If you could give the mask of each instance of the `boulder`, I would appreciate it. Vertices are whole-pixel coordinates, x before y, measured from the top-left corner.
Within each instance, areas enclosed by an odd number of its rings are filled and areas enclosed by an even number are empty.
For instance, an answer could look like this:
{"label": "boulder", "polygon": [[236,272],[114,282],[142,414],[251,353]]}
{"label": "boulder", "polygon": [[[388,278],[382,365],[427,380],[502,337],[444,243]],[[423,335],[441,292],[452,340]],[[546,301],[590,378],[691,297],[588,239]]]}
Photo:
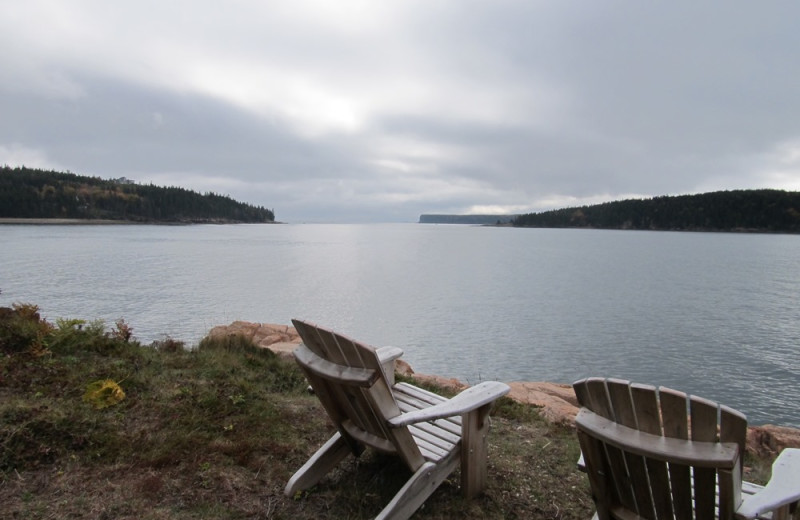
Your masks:
{"label": "boulder", "polygon": [[512,382],[508,385],[512,388],[508,395],[512,399],[541,408],[541,415],[550,422],[573,425],[579,408],[576,398],[571,385],[545,382]]}
{"label": "boulder", "polygon": [[268,348],[277,354],[284,357],[291,357],[291,353],[301,342],[300,338],[294,328],[286,325],[263,323],[255,323],[243,321],[236,321],[226,326],[216,326],[209,331],[208,336],[212,338],[223,336],[232,336],[239,335],[251,340],[258,346],[262,348]]}
{"label": "boulder", "polygon": [[764,457],[774,457],[785,448],[800,448],[800,430],[792,428],[770,425],[764,425],[762,426],[753,426],[748,428],[747,441],[747,450],[756,455]]}

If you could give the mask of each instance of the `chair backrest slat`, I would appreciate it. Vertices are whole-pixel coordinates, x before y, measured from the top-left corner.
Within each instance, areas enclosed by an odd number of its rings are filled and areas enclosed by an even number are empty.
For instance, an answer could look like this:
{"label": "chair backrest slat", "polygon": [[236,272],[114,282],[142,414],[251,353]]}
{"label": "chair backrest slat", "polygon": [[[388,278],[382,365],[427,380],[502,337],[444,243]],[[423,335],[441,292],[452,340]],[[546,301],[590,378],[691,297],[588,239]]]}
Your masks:
{"label": "chair backrest slat", "polygon": [[[718,408],[716,403],[692,395],[690,399],[690,432],[692,441],[713,442],[717,439],[717,426]],[[715,511],[716,501],[715,493],[716,485],[716,472],[709,468],[694,468],[693,474],[695,497],[695,512],[697,520],[713,520],[716,515]]]}
{"label": "chair backrest slat", "polygon": [[[688,439],[688,396],[684,393],[662,387],[659,390],[659,399],[661,408],[663,432],[664,436],[679,439]],[[691,471],[688,465],[676,463],[668,463],[670,478],[673,510],[676,518],[691,518],[693,509]]]}
{"label": "chair backrest slat", "polygon": [[[652,517],[654,506],[648,482],[648,470],[645,457],[615,449],[609,452],[609,457],[620,458],[619,462],[611,462],[615,469],[622,465],[627,468],[630,483],[636,511],[643,516]],[[608,399],[612,407],[615,422],[631,428],[637,428],[637,411],[633,405],[630,386],[627,381],[610,379],[605,382]],[[629,499],[625,496],[619,497],[624,504]]]}
{"label": "chair backrest slat", "polygon": [[[636,415],[639,430],[654,435],[662,436],[661,415],[656,387],[647,385],[631,384],[630,389]],[[656,519],[672,519],[674,511],[670,492],[668,466],[664,461],[647,458],[646,462],[649,481],[648,485],[642,484],[643,487],[648,487],[652,495],[653,506]]]}
{"label": "chair backrest slat", "polygon": [[[632,511],[636,511],[637,507],[633,490],[632,477],[625,459],[624,453],[618,448],[598,442],[593,439],[585,438],[582,442],[582,449],[586,457],[583,443],[592,451],[592,457],[595,461],[594,466],[600,465],[605,468],[601,473],[613,476],[613,478],[594,478],[593,487],[597,488],[597,492],[608,496],[607,502],[615,502]],[[589,378],[574,386],[575,391],[579,404],[610,420],[614,420],[610,398],[607,394],[606,381],[600,378]],[[600,510],[598,504],[598,514],[604,518]],[[615,393],[620,400],[619,390]],[[591,480],[596,475],[590,475]]]}

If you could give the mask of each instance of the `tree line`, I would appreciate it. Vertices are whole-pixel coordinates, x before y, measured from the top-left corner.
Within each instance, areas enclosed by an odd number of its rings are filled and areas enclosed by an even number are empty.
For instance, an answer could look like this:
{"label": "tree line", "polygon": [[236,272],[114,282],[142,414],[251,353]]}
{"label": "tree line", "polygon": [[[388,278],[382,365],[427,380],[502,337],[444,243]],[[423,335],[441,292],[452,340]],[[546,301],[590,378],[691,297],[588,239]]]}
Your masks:
{"label": "tree line", "polygon": [[662,196],[646,199],[634,199],[520,215],[511,223],[515,226],[524,227],[621,229],[654,230],[784,232],[800,233],[800,192],[791,192],[780,190],[763,189],[759,190],[744,190],[720,191],[694,195]]}
{"label": "tree line", "polygon": [[227,196],[211,193],[201,194],[184,188],[137,184],[124,178],[110,180],[61,172],[29,168],[2,166],[0,170],[0,218],[40,218],[103,219],[148,222],[236,222],[258,223],[274,222],[274,214],[272,210],[236,201]]}

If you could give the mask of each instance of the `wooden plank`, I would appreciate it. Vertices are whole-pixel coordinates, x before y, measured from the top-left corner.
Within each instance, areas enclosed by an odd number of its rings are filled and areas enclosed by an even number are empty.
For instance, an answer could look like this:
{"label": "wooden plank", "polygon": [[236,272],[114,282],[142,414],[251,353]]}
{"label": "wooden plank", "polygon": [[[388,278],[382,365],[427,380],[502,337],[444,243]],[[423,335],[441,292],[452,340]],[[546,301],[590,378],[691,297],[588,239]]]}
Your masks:
{"label": "wooden plank", "polygon": [[418,439],[438,448],[449,451],[460,442],[460,437],[456,437],[446,438],[438,434],[441,430],[437,432],[424,427],[428,423],[424,423],[420,425],[409,426],[409,429],[416,440]]}
{"label": "wooden plank", "polygon": [[[662,436],[661,417],[657,389],[652,386],[647,385],[631,384],[631,395],[639,431],[658,436]],[[672,519],[674,514],[671,496],[670,481],[666,462],[647,457],[646,464],[655,515],[656,519]]]}
{"label": "wooden plank", "polygon": [[291,477],[286,486],[284,492],[288,496],[292,496],[299,491],[303,491],[312,487],[342,460],[350,451],[348,445],[339,433],[337,432]]}
{"label": "wooden plank", "polygon": [[362,387],[371,386],[381,376],[380,372],[372,369],[354,368],[345,366],[328,361],[317,355],[305,345],[302,344],[294,350],[293,354],[297,362],[316,375],[330,381],[351,385],[362,386]]}
{"label": "wooden plank", "polygon": [[764,486],[752,483],[746,481],[742,481],[742,493],[745,495],[752,495],[757,493],[761,491],[764,487]]}
{"label": "wooden plank", "polygon": [[746,450],[747,424],[747,419],[743,413],[721,404],[720,409],[720,442],[736,442],[739,446],[740,454],[744,454]]}
{"label": "wooden plank", "polygon": [[739,458],[734,468],[726,470],[719,470],[717,474],[717,506],[719,518],[734,518],[734,514],[741,502],[741,490],[739,485],[741,460]]}
{"label": "wooden plank", "polygon": [[361,342],[358,342],[344,335],[337,333],[332,333],[333,337],[340,351],[350,365],[355,366],[378,370],[382,370],[382,364],[374,347]]}
{"label": "wooden plank", "polygon": [[736,467],[732,472],[720,472],[718,481],[719,497],[718,502],[721,517],[733,517],[733,513],[741,506],[742,496],[741,490],[743,458],[744,457],[747,431],[747,419],[742,413],[725,406],[720,406],[720,424],[719,433],[721,442],[735,442],[739,447],[739,460]]}
{"label": "wooden plank", "polygon": [[[337,343],[334,337],[334,333],[327,329],[318,326],[314,326],[313,331],[317,339],[317,343],[324,352],[327,359],[335,363],[347,366],[351,366],[350,361],[342,352]],[[361,368],[364,368],[363,365],[355,364]]]}
{"label": "wooden plank", "polygon": [[301,320],[293,319],[292,320],[293,325],[303,341],[304,344],[315,353],[325,359],[329,359],[316,331],[316,327],[312,324]]}
{"label": "wooden plank", "polygon": [[403,350],[397,347],[386,346],[375,349],[388,383],[390,387],[393,387],[395,383],[395,360],[399,359],[403,354]]}
{"label": "wooden plank", "polygon": [[461,483],[463,495],[468,499],[475,497],[485,489],[487,478],[487,467],[486,462],[488,453],[487,446],[487,439],[489,428],[489,415],[492,405],[492,400],[475,409],[463,416],[461,454]]}
{"label": "wooden plank", "polygon": [[596,517],[600,520],[611,520],[610,508],[614,500],[613,478],[607,463],[606,454],[602,442],[579,428],[577,432],[582,455],[585,462],[586,471],[596,509]]}
{"label": "wooden plank", "polygon": [[434,423],[425,422],[413,425],[413,427],[422,431],[426,432],[426,434],[439,438],[443,442],[452,445],[458,443],[461,438],[461,432],[455,433]]}
{"label": "wooden plank", "polygon": [[[693,396],[690,400],[690,432],[692,440],[707,443],[714,443],[717,438],[717,422],[718,408],[716,403],[708,400]],[[704,467],[694,464],[693,478],[694,482],[695,514],[697,520],[713,520],[715,516],[715,507],[716,471],[712,468]],[[731,468],[738,458],[738,445],[733,444],[734,448]]]}
{"label": "wooden plank", "polygon": [[391,440],[395,446],[399,455],[412,471],[416,471],[425,461],[413,437],[407,427],[394,427],[389,424],[390,418],[401,416],[400,410],[385,380],[381,377],[366,393],[368,399],[377,416],[382,418],[382,427],[387,438]]}
{"label": "wooden plank", "polygon": [[390,439],[389,429],[386,423],[385,414],[390,413],[400,413],[396,408],[379,409],[374,403],[374,398],[371,394],[381,392],[375,387],[381,382],[379,381],[372,387],[366,389],[341,386],[338,389],[337,396],[342,395],[345,397],[339,397],[344,400],[355,410],[355,414],[348,415],[352,420],[367,432],[379,437],[386,439]]}
{"label": "wooden plank", "polygon": [[[653,512],[653,505],[647,475],[645,460],[641,455],[628,453],[616,446],[610,447],[606,446],[606,450],[614,479],[619,502],[624,508],[645,517],[652,518]],[[606,379],[606,387],[616,423],[632,429],[637,429],[636,413],[631,398],[629,382],[616,379]]]}
{"label": "wooden plank", "polygon": [[458,449],[458,446],[453,444],[441,445],[441,439],[429,436],[424,432],[414,427],[409,427],[409,430],[422,454],[425,459],[431,461],[436,461],[440,460],[448,454],[454,449]]}
{"label": "wooden plank", "polygon": [[[662,431],[665,436],[678,439],[688,440],[688,396],[684,393],[663,387],[659,387],[659,401],[661,409]],[[671,485],[673,509],[676,518],[692,518],[693,514],[692,487],[691,473],[689,465],[670,462],[668,465]]]}
{"label": "wooden plank", "polygon": [[430,407],[403,414],[389,419],[389,423],[395,427],[457,415],[462,415],[466,413],[492,403],[497,399],[510,391],[510,387],[503,383],[491,381],[482,383],[464,390],[454,397]]}
{"label": "wooden plank", "polygon": [[589,407],[590,403],[590,399],[588,394],[588,390],[586,384],[586,379],[580,379],[582,380],[575,381],[572,385],[579,406]]}
{"label": "wooden plank", "polygon": [[387,506],[376,516],[375,520],[386,520],[407,519],[421,506],[430,495],[455,468],[459,458],[454,456],[446,459],[437,464],[427,463],[419,468],[406,483]]}
{"label": "wooden plank", "polygon": [[586,406],[596,413],[610,420],[614,420],[613,410],[608,397],[604,380],[600,378],[588,378],[585,383],[587,397],[588,395],[589,402]]}
{"label": "wooden plank", "polygon": [[[431,425],[451,435],[454,435],[460,438],[462,428],[461,427],[461,423],[456,423],[448,418],[446,419],[439,419],[432,421],[417,423],[417,426],[424,428],[427,425]],[[414,410],[404,410],[405,406],[403,402],[399,401],[398,403],[402,412],[413,411]]]}
{"label": "wooden plank", "polygon": [[631,384],[630,388],[633,405],[636,417],[636,422],[640,431],[655,435],[662,435],[661,420],[660,418],[661,414],[658,401],[657,390],[654,386],[637,384]]}
{"label": "wooden plank", "polygon": [[383,376],[380,370],[366,370],[362,368],[353,368],[332,362],[330,359],[339,359],[338,355],[329,355],[331,348],[331,334],[327,331],[306,323],[298,321],[296,324],[309,340],[316,342],[316,348],[322,353],[322,357],[304,344],[297,348],[294,353],[297,361],[306,372],[307,377],[327,381],[324,385],[317,383],[316,393],[338,428],[342,431],[341,422],[345,419],[349,419],[357,426],[369,434],[386,437],[384,419],[376,414],[362,392],[352,386],[366,387],[374,384]]}
{"label": "wooden plank", "polygon": [[659,397],[661,412],[663,436],[681,439],[688,439],[688,396],[684,393],[663,387],[659,387]]}
{"label": "wooden plank", "polygon": [[394,386],[394,390],[398,390],[407,395],[416,399],[421,402],[433,405],[448,400],[446,398],[408,383],[399,383]]}
{"label": "wooden plank", "polygon": [[[457,436],[460,438],[461,432],[461,416],[456,416],[429,421],[419,424],[432,424]],[[405,413],[419,409],[419,401],[411,400],[405,395],[400,393],[394,393],[395,397],[400,410]]]}
{"label": "wooden plank", "polygon": [[354,455],[359,456],[363,451],[363,445],[351,436],[343,429],[341,424],[349,415],[356,413],[346,408],[347,403],[343,403],[341,399],[336,399],[337,389],[336,385],[331,385],[329,381],[319,377],[307,370],[301,365],[300,367],[314,390],[315,394],[333,422],[345,439]]}
{"label": "wooden plank", "polygon": [[382,436],[375,435],[357,425],[348,419],[342,422],[343,428],[353,437],[363,443],[379,451],[392,454],[397,452],[396,451],[394,444]]}
{"label": "wooden plank", "polygon": [[751,516],[759,512],[774,510],[773,518],[787,518],[792,504],[796,506],[800,498],[800,449],[790,448],[785,448],[773,462],[771,478],[767,485],[762,488],[759,493],[745,500],[738,512],[744,515]]}
{"label": "wooden plank", "polygon": [[636,413],[631,398],[629,382],[617,379],[610,378],[606,380],[606,385],[608,396],[612,406],[615,422],[631,428],[637,428]]}
{"label": "wooden plank", "polygon": [[[602,445],[603,476],[602,491],[607,494],[605,507],[607,511],[614,504],[620,504],[622,507],[636,512],[636,505],[630,476],[623,451],[612,445]],[[592,377],[583,380],[576,395],[580,394],[579,399],[586,404],[582,405],[609,420],[614,420],[613,406],[607,393],[606,381],[600,378]],[[599,479],[596,484],[601,484]]]}
{"label": "wooden plank", "polygon": [[686,441],[649,434],[620,425],[586,409],[582,409],[576,416],[576,427],[607,443],[638,454],[664,461],[674,461],[685,464],[709,468],[731,468],[735,463],[738,452],[738,446],[732,443],[725,443]]}

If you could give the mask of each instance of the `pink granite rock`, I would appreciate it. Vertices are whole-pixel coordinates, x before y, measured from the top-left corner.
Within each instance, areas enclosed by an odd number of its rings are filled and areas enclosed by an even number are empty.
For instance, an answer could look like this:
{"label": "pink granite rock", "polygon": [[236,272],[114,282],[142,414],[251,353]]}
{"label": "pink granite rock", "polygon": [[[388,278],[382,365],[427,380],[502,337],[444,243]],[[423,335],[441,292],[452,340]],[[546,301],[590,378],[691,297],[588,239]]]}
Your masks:
{"label": "pink granite rock", "polygon": [[761,426],[755,426],[748,428],[747,443],[747,450],[759,456],[775,456],[785,448],[800,448],[800,430],[792,428],[770,425],[765,425]]}
{"label": "pink granite rock", "polygon": [[262,323],[255,323],[243,321],[236,321],[226,326],[216,326],[209,331],[208,336],[213,337],[240,335],[251,340],[259,347],[268,348],[277,354],[286,357],[291,357],[291,352],[298,346],[301,341],[299,336],[294,328],[286,325]]}
{"label": "pink granite rock", "polygon": [[510,382],[511,390],[507,396],[520,402],[540,407],[542,416],[549,421],[555,423],[574,424],[575,417],[578,411],[578,404],[571,385],[542,382]]}

